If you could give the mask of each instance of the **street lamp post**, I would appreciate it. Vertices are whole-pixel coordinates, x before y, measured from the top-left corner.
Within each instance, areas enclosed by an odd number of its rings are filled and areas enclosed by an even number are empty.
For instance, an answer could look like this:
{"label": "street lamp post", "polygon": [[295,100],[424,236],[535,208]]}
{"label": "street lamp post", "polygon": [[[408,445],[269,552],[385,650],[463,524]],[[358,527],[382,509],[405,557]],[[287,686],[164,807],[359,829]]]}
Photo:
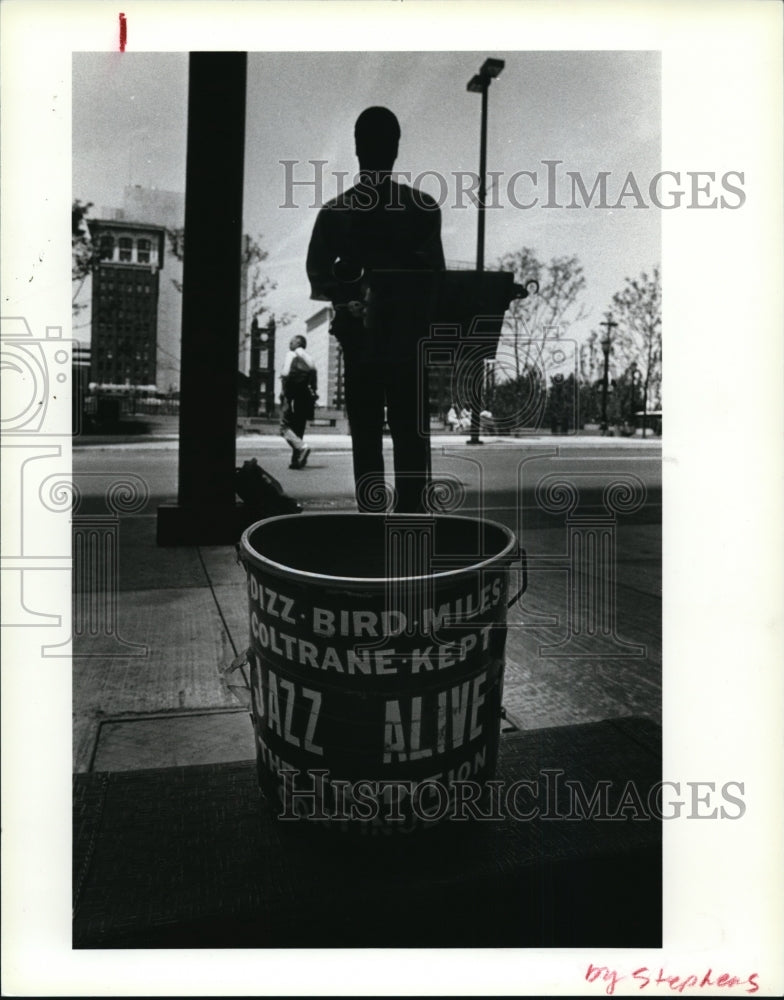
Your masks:
{"label": "street lamp post", "polygon": [[605,327],[607,331],[605,336],[601,341],[601,346],[604,357],[604,364],[602,388],[602,418],[601,429],[603,434],[606,434],[608,428],[607,419],[608,378],[609,358],[611,347],[611,330],[619,325],[612,318],[612,314],[607,314],[606,320],[598,325]]}
{"label": "street lamp post", "polygon": [[[487,58],[480,69],[467,84],[467,90],[472,93],[480,93],[482,98],[481,110],[478,206],[477,253],[476,269],[480,272],[484,270],[486,181],[488,95],[489,84],[500,74],[506,63],[501,59]],[[471,426],[468,444],[477,445],[482,443],[479,438],[480,418],[480,406],[473,404],[471,411]]]}
{"label": "street lamp post", "polygon": [[[630,421],[633,428],[635,428],[636,422],[637,391],[639,386],[643,379],[642,373],[637,367],[635,362],[631,372],[631,404]],[[643,437],[644,435],[644,417],[643,419]]]}

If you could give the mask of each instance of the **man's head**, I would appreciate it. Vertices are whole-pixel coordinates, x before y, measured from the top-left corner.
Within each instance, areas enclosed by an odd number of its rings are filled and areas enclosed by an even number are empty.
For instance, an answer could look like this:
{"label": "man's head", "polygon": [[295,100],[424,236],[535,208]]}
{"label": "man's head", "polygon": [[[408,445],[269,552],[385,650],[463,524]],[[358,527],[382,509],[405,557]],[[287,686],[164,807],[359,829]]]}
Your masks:
{"label": "man's head", "polygon": [[307,343],[306,338],[302,335],[294,335],[290,341],[290,350],[294,351],[300,348],[306,349]]}
{"label": "man's head", "polygon": [[390,171],[397,157],[400,134],[400,127],[396,117],[388,108],[377,106],[366,108],[360,115],[355,124],[355,149],[361,171]]}

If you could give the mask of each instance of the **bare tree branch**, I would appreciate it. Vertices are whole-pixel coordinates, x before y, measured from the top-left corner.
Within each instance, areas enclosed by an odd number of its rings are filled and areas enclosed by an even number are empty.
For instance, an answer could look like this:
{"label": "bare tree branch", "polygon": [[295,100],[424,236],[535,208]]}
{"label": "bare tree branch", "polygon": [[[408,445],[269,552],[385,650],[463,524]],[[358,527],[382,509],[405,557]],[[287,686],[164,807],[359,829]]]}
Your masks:
{"label": "bare tree branch", "polygon": [[583,268],[576,255],[556,257],[544,264],[532,248],[524,247],[518,251],[505,254],[498,262],[498,269],[514,272],[516,282],[523,283],[535,279],[539,284],[539,291],[525,299],[513,300],[507,311],[501,337],[501,347],[511,347],[514,363],[514,377],[518,378],[525,369],[540,360],[548,341],[560,339],[568,326],[586,316],[585,306],[580,300],[586,284]]}

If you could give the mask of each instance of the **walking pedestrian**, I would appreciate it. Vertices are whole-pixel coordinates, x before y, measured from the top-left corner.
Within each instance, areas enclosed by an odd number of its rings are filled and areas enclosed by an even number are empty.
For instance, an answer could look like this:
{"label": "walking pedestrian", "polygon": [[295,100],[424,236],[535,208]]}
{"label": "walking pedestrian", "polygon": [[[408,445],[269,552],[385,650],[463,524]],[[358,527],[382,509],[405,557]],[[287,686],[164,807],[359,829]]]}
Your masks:
{"label": "walking pedestrian", "polygon": [[[395,512],[420,512],[426,510],[425,493],[430,477],[429,415],[426,371],[420,363],[413,323],[398,319],[405,312],[390,306],[395,292],[373,304],[373,276],[381,271],[439,271],[445,268],[440,232],[441,216],[437,202],[423,192],[393,180],[392,169],[398,154],[400,127],[396,116],[387,107],[369,107],[358,116],[354,132],[359,171],[357,184],[325,205],[316,218],[306,261],[312,299],[331,301],[336,312],[330,330],[343,348],[346,404],[351,433],[356,502],[360,511],[378,510],[378,497],[384,494],[383,430],[386,413],[394,449]],[[414,299],[427,284],[411,283],[407,294]],[[409,302],[411,316],[422,312],[423,300]],[[388,329],[396,324],[407,329]]]}
{"label": "walking pedestrian", "polygon": [[290,446],[292,450],[290,469],[303,469],[310,453],[310,448],[304,444],[304,437],[307,421],[313,419],[315,401],[317,397],[317,373],[315,363],[306,349],[308,343],[303,335],[295,335],[291,340],[284,362],[281,377],[282,384],[281,401],[282,407],[280,433]]}

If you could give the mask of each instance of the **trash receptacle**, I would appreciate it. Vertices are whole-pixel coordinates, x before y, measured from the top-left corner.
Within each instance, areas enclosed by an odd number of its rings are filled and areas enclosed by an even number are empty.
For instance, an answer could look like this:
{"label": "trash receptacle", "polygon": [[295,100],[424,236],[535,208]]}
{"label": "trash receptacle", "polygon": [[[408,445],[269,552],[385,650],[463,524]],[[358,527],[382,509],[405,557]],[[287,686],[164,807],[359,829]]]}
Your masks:
{"label": "trash receptacle", "polygon": [[513,532],[499,523],[460,516],[318,513],[270,518],[245,530],[239,551],[247,573],[250,620],[250,680],[259,783],[280,819],[305,819],[345,829],[410,831],[445,820],[455,805],[455,782],[482,784],[494,775],[500,731],[510,565],[523,556]]}

